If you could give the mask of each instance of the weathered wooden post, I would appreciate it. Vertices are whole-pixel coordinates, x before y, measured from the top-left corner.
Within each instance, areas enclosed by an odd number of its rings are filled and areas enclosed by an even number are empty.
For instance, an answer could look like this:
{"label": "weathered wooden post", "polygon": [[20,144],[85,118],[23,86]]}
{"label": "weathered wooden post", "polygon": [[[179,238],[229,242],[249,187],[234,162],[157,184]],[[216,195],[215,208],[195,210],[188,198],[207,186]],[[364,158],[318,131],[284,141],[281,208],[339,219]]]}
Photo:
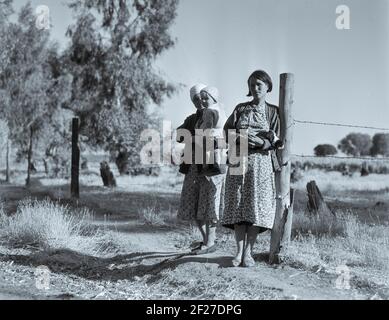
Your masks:
{"label": "weathered wooden post", "polygon": [[80,149],[78,144],[79,136],[79,119],[77,118],[73,118],[72,123],[72,152],[71,175],[71,197],[74,198],[79,198],[79,179],[80,159]]}
{"label": "weathered wooden post", "polygon": [[292,224],[294,192],[290,187],[291,169],[291,152],[293,133],[293,125],[294,121],[293,117],[292,108],[294,96],[294,74],[288,73],[280,75],[280,93],[279,108],[281,127],[280,137],[285,143],[284,149],[278,150],[277,154],[282,167],[280,172],[276,173],[275,178],[277,194],[277,200],[275,221],[271,236],[271,241],[269,261],[270,264],[279,263],[279,254],[283,246],[286,246],[290,241]]}
{"label": "weathered wooden post", "polygon": [[363,162],[362,164],[361,171],[361,176],[364,177],[369,176],[370,172],[369,171],[369,167],[367,162]]}
{"label": "weathered wooden post", "polygon": [[10,141],[7,135],[6,155],[6,183],[10,183]]}
{"label": "weathered wooden post", "polygon": [[322,216],[327,215],[327,216],[336,217],[335,213],[329,208],[324,199],[316,183],[316,181],[312,181],[307,184],[307,191],[308,199],[307,208],[309,212],[313,214]]}
{"label": "weathered wooden post", "polygon": [[116,180],[112,172],[108,163],[109,162],[104,161],[100,163],[100,174],[102,178],[104,186],[112,188],[117,186]]}

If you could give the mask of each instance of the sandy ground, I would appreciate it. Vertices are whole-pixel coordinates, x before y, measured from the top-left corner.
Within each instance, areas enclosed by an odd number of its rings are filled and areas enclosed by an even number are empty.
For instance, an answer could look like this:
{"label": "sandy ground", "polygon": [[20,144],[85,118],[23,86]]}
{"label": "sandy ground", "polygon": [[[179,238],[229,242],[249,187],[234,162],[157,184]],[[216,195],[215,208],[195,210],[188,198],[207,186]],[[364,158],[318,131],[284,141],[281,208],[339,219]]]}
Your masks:
{"label": "sandy ground", "polygon": [[[272,267],[267,263],[270,234],[266,233],[260,236],[256,250],[256,267],[248,269],[231,267],[231,259],[234,252],[233,236],[224,232],[219,236],[219,250],[213,254],[198,256],[185,255],[192,239],[187,234],[191,232],[186,225],[173,222],[162,226],[148,226],[139,220],[138,211],[146,206],[157,206],[158,210],[170,212],[167,220],[173,221],[179,198],[179,193],[127,192],[111,192],[103,188],[82,187],[81,200],[77,203],[64,199],[64,203],[92,208],[96,214],[95,218],[91,223],[119,236],[122,244],[114,253],[103,257],[95,257],[82,253],[65,250],[58,250],[42,252],[32,249],[10,249],[0,245],[0,299],[242,299],[328,299],[333,300],[346,299],[389,299],[389,288],[374,288],[363,286],[364,280],[357,277],[351,277],[351,289],[337,289],[335,285],[338,275],[332,271],[319,268],[306,270],[293,266],[284,265]],[[20,186],[7,186],[1,185],[0,190],[7,211],[13,212],[17,201],[28,196],[41,198],[58,193],[68,186],[54,188],[36,187],[32,191]],[[43,265],[51,269],[49,290],[37,289],[36,268]]]}

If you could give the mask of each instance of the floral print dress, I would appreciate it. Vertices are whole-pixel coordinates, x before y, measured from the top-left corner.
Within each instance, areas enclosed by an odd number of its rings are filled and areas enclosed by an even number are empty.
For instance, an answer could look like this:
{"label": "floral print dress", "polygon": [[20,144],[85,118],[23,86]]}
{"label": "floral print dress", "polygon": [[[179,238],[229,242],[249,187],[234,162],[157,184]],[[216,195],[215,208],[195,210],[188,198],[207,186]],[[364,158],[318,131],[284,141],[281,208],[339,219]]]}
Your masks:
{"label": "floral print dress", "polygon": [[[191,221],[196,220],[204,221],[215,225],[220,219],[223,213],[224,205],[224,196],[225,178],[226,174],[221,171],[217,174],[211,176],[207,176],[203,169],[203,165],[195,164],[196,160],[195,153],[195,149],[193,146],[192,153],[192,162],[185,177],[181,194],[179,210],[178,211],[178,219]],[[203,110],[195,123],[194,129],[214,129],[220,121],[219,113],[212,110]]]}
{"label": "floral print dress", "polygon": [[[235,224],[247,224],[267,229],[272,229],[274,224],[276,205],[276,192],[272,160],[270,152],[260,152],[249,149],[247,157],[244,161],[246,168],[241,175],[231,174],[231,167],[229,168],[226,179],[225,202],[224,216],[221,222],[224,227],[233,228]],[[259,106],[254,106],[250,105],[246,107],[235,124],[235,129],[245,129],[264,130],[268,131],[270,128],[266,110],[266,104]]]}

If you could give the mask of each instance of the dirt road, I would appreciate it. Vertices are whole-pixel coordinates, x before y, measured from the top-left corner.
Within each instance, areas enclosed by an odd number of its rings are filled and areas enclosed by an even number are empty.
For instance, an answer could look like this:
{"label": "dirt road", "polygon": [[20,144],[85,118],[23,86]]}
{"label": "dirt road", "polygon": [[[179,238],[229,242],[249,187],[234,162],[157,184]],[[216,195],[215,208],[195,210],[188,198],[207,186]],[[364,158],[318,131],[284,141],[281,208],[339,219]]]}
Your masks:
{"label": "dirt road", "polygon": [[[223,233],[219,234],[219,250],[213,254],[198,256],[182,255],[197,236],[187,226],[173,223],[169,223],[159,226],[149,226],[140,219],[137,209],[157,204],[158,210],[169,212],[165,218],[169,221],[174,221],[174,208],[178,201],[178,195],[130,192],[125,194],[108,192],[101,189],[90,189],[85,191],[79,204],[93,209],[96,213],[96,219],[90,223],[116,235],[123,246],[114,254],[104,257],[95,257],[67,250],[39,251],[30,250],[16,251],[1,247],[0,254],[0,277],[2,284],[0,288],[0,298],[9,299],[296,299],[368,299],[376,297],[376,291],[358,286],[358,279],[351,278],[351,286],[349,290],[337,289],[335,285],[339,275],[332,270],[327,270],[319,267],[308,270],[294,266],[284,265],[276,267],[268,265],[267,258],[270,234],[266,233],[260,237],[256,250],[256,267],[248,269],[231,267],[231,258],[234,252],[234,242],[231,234]],[[3,187],[1,195],[6,198],[7,210],[15,208],[17,200],[27,196],[45,197],[48,193],[41,190],[32,192],[20,187]],[[36,288],[36,268],[43,265],[50,269],[50,286],[48,290],[40,290]]]}

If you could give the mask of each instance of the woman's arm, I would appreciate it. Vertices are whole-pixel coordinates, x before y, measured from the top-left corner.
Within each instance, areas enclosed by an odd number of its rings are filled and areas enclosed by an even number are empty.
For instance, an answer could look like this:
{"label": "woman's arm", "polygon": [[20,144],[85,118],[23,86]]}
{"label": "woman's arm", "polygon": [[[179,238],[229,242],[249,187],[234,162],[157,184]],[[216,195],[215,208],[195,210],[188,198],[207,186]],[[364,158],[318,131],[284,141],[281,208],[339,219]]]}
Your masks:
{"label": "woman's arm", "polygon": [[227,145],[228,143],[228,131],[231,130],[236,130],[236,125],[238,109],[239,106],[237,106],[234,111],[229,117],[226,122],[223,129],[225,141]]}
{"label": "woman's arm", "polygon": [[270,117],[270,129],[274,131],[279,138],[280,135],[280,119],[278,109],[277,107],[273,107],[271,108]]}
{"label": "woman's arm", "polygon": [[[183,124],[178,127],[177,130],[181,130],[184,129],[189,131],[193,134],[194,129],[196,120],[196,114],[192,114],[192,115],[186,118]],[[177,137],[177,141],[178,143],[182,143],[184,141],[184,137],[180,136],[182,137]]]}
{"label": "woman's arm", "polygon": [[178,127],[177,130],[180,129],[184,129],[191,130],[192,125],[194,128],[193,122],[194,118],[196,115],[197,114],[193,114],[191,115],[185,119],[183,124]]}
{"label": "woman's arm", "polygon": [[[280,120],[278,110],[279,109],[275,106],[271,106],[269,110],[269,129],[273,131],[276,135],[278,138],[280,134]],[[265,151],[274,149],[274,147],[272,143],[271,138],[265,136],[268,134],[264,131],[263,133],[259,132],[256,136],[263,142],[261,143],[256,142],[254,137],[254,143],[258,145],[256,146],[261,150]]]}

